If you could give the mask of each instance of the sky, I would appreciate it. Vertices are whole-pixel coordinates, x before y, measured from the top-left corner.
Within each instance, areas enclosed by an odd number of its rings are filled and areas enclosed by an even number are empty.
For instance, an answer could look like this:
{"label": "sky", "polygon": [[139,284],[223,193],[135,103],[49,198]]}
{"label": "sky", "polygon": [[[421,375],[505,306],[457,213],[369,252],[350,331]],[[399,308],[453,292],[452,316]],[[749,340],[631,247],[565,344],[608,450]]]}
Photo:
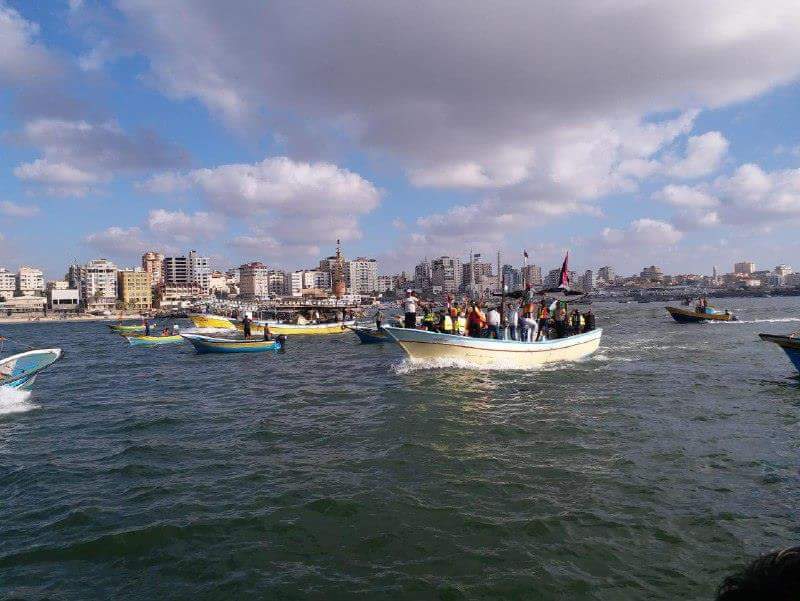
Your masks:
{"label": "sky", "polygon": [[556,3],[548,1],[438,2],[201,0],[45,0],[38,2],[0,0],[0,266],[36,265],[58,278],[71,262],[103,257],[134,266],[145,249],[173,253],[197,249],[222,269],[255,259],[284,270],[314,266],[341,240],[345,255],[377,257],[382,274],[409,270],[423,256],[502,253],[503,263],[520,264],[524,248],[535,263],[551,269],[569,249],[572,267],[580,269],[610,264],[625,275],[654,263],[673,273],[730,272],[734,260],[754,260],[760,268],[800,263],[800,35],[800,5],[795,1],[599,0]]}

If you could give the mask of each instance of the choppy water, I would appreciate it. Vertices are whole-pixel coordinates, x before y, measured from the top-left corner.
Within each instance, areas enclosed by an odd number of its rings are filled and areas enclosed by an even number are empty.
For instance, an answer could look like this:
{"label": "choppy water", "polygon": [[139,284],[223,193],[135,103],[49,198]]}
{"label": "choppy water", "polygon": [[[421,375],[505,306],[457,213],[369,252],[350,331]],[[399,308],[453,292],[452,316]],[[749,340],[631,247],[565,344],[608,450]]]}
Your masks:
{"label": "choppy water", "polygon": [[656,304],[595,307],[608,331],[595,358],[569,367],[532,372],[413,369],[394,346],[360,346],[352,335],[291,340],[286,354],[197,356],[189,345],[131,349],[102,324],[41,324],[0,326],[0,333],[33,346],[62,346],[67,357],[39,378],[33,397],[0,398],[0,597],[49,598],[336,598],[699,599],[711,596],[721,577],[754,554],[798,541],[798,431],[800,387],[793,368],[776,346],[758,341],[757,331],[785,332],[800,326],[800,309],[800,299],[727,300],[745,321],[735,324],[678,325]]}

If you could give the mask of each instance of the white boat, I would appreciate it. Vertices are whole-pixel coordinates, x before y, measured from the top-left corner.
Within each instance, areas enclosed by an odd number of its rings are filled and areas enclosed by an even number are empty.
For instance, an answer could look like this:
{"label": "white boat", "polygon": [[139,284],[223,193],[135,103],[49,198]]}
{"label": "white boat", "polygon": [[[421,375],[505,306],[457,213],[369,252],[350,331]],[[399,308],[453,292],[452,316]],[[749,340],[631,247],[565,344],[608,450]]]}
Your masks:
{"label": "white boat", "polygon": [[480,366],[491,366],[511,368],[529,368],[551,363],[574,361],[587,357],[596,351],[599,346],[603,329],[596,329],[585,333],[558,339],[535,342],[525,342],[484,338],[477,338],[433,332],[416,329],[385,326],[384,330],[400,345],[412,360],[434,364],[443,361],[453,361]]}
{"label": "white boat", "polygon": [[8,388],[30,390],[38,373],[50,366],[63,356],[60,348],[34,350],[0,359],[0,388]]}

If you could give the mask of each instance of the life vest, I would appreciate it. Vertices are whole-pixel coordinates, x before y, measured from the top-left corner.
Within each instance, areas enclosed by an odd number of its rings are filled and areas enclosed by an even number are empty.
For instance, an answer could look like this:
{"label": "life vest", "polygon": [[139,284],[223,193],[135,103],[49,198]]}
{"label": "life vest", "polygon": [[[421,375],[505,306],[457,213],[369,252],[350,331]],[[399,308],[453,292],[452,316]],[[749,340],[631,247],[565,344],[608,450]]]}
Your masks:
{"label": "life vest", "polygon": [[453,328],[453,321],[449,314],[445,314],[443,322],[443,326],[445,331],[447,332],[451,332]]}
{"label": "life vest", "polygon": [[460,334],[465,334],[467,329],[467,318],[462,315],[457,318],[457,322],[458,332]]}

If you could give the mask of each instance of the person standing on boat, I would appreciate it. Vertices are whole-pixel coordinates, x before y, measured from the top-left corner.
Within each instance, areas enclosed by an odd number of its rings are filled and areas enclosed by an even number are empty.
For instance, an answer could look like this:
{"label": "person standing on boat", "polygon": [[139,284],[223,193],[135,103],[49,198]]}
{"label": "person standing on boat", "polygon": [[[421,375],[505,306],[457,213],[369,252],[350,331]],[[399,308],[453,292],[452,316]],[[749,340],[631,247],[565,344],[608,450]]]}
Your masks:
{"label": "person standing on boat", "polygon": [[269,341],[273,340],[273,336],[271,334],[269,327],[265,321],[263,328],[263,333],[264,331],[263,337],[264,341]]}
{"label": "person standing on boat", "polygon": [[375,321],[377,331],[382,329],[383,314],[382,312],[379,308],[375,315]]}
{"label": "person standing on boat", "polygon": [[244,338],[249,340],[252,336],[251,329],[252,320],[246,313],[242,322]]}
{"label": "person standing on boat", "polygon": [[150,324],[148,319],[145,319],[144,322],[145,332],[145,336],[150,336],[151,329],[150,328]]}
{"label": "person standing on boat", "polygon": [[409,328],[416,328],[416,317],[418,298],[414,296],[411,289],[407,289],[405,298],[403,302],[405,316],[404,321],[404,327]]}
{"label": "person standing on boat", "polygon": [[489,332],[489,337],[493,337],[498,340],[502,338],[500,333],[501,327],[501,323],[500,314],[497,309],[494,307],[490,309],[487,315],[487,321]]}
{"label": "person standing on boat", "polygon": [[581,334],[581,324],[582,320],[581,315],[578,309],[574,309],[570,317],[571,335]]}
{"label": "person standing on boat", "polygon": [[538,331],[536,341],[543,337],[547,338],[548,330],[549,310],[545,299],[543,298],[540,305],[538,312]]}
{"label": "person standing on boat", "polygon": [[509,329],[510,339],[513,340],[518,340],[518,335],[517,328],[519,320],[519,309],[514,307],[513,308],[511,303],[507,303],[507,316]]}
{"label": "person standing on boat", "polygon": [[584,328],[584,332],[594,331],[595,327],[595,316],[591,310],[592,309],[588,309],[588,311],[584,315],[584,321],[585,323]]}

